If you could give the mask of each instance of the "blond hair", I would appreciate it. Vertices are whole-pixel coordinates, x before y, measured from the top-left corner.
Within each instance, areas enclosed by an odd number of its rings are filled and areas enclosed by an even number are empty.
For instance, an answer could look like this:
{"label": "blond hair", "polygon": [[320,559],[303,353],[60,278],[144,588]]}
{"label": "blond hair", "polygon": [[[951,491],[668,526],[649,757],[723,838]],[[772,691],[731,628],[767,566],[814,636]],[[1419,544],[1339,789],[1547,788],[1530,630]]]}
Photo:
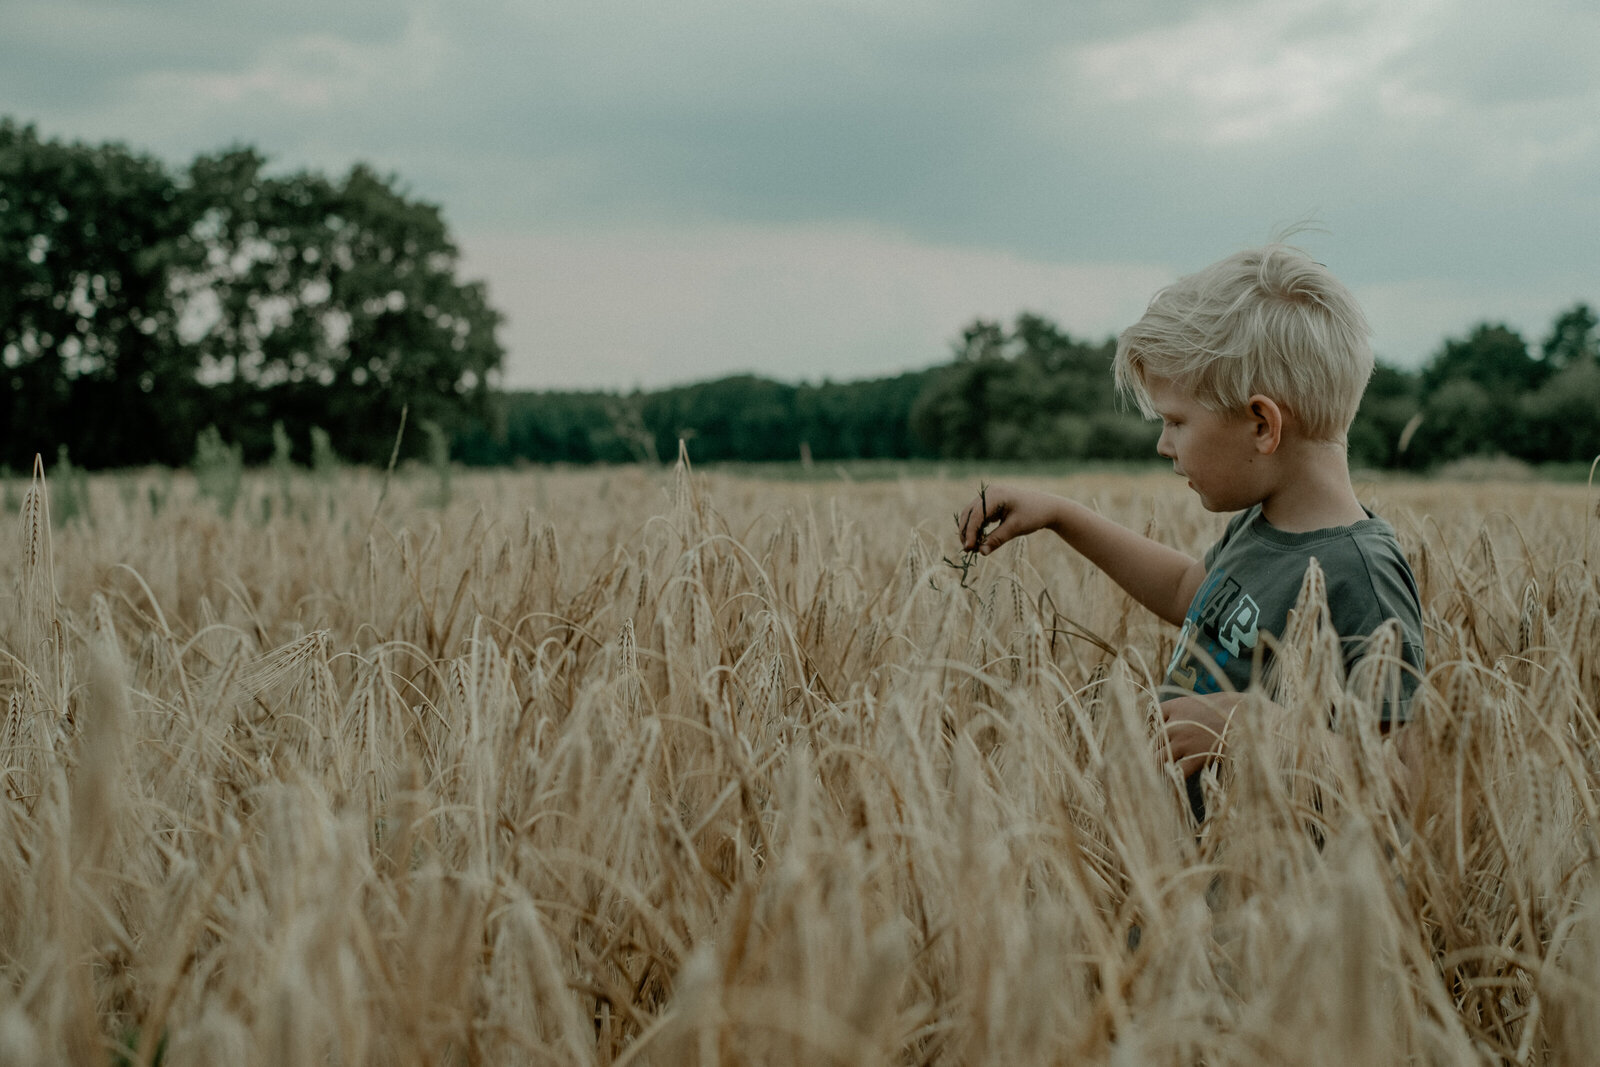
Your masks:
{"label": "blond hair", "polygon": [[1191,392],[1203,407],[1218,412],[1244,411],[1252,394],[1266,395],[1296,416],[1306,436],[1314,440],[1343,440],[1373,369],[1369,326],[1353,295],[1326,268],[1299,249],[1281,244],[1271,244],[1232,255],[1157,292],[1141,319],[1120,335],[1113,366],[1117,388],[1132,397],[1145,415],[1155,417],[1146,382],[1152,377],[1166,379]]}

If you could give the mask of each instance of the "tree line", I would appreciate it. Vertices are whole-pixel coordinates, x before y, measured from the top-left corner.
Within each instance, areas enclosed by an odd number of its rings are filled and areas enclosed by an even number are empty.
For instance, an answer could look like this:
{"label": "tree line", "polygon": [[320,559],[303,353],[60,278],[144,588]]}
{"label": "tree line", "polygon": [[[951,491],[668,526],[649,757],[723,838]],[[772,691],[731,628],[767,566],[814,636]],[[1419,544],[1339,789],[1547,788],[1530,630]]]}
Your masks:
{"label": "tree line", "polygon": [[[454,439],[454,457],[469,464],[623,462],[672,458],[681,438],[699,461],[841,460],[854,458],[1099,461],[1152,459],[1159,429],[1114,395],[1111,371],[1115,342],[1075,340],[1043,316],[1024,313],[1009,324],[978,319],[961,332],[947,363],[893,377],[847,383],[791,384],[745,375],[650,392],[511,392],[492,398],[489,414]],[[1351,461],[1361,468],[1423,470],[1464,457],[1506,455],[1531,463],[1586,462],[1600,454],[1600,335],[1594,310],[1580,302],[1558,315],[1537,347],[1505,324],[1479,324],[1462,337],[1447,339],[1423,367],[1409,371],[1379,361],[1349,435]]]}
{"label": "tree line", "polygon": [[482,406],[504,353],[494,335],[498,319],[482,285],[458,279],[458,255],[438,207],[410,198],[396,181],[359,164],[337,180],[309,171],[273,173],[260,153],[245,146],[200,156],[181,170],[119,144],[67,143],[43,138],[31,127],[0,119],[0,464],[25,468],[36,452],[52,458],[63,447],[79,466],[182,465],[192,459],[199,433],[214,425],[254,463],[274,453],[275,427],[294,441],[300,462],[309,461],[313,426],[325,430],[349,459],[386,461],[404,409],[412,420],[454,430]]}
{"label": "tree line", "polygon": [[[504,356],[494,332],[500,320],[482,284],[459,278],[459,255],[438,207],[410,197],[397,181],[359,164],[337,179],[310,171],[274,172],[252,147],[234,147],[174,168],[122,145],[69,143],[41,138],[33,127],[0,118],[0,465],[25,470],[35,454],[67,454],[78,468],[191,463],[202,434],[223,441],[249,463],[311,462],[314,440],[356,462],[385,463],[405,411],[416,429],[402,442],[407,452],[471,464],[651,462],[673,458],[682,439],[697,461],[781,461],[801,459],[1151,460],[1158,431],[1114,395],[1110,370],[1115,343],[1074,338],[1043,316],[1022,313],[1009,324],[979,318],[962,331],[945,362],[896,376],[844,383],[794,384],[745,375],[646,392],[496,392],[489,385]],[[1562,310],[1536,345],[1504,324],[1485,323],[1449,340],[1417,371],[1379,364],[1350,435],[1352,462],[1364,467],[1422,469],[1470,455],[1508,455],[1534,463],[1587,461],[1600,453],[1600,332],[1589,304]]]}
{"label": "tree line", "polygon": [[789,384],[747,374],[648,392],[509,392],[492,399],[489,415],[455,440],[454,456],[468,464],[497,465],[520,460],[583,464],[671,459],[683,439],[692,457],[701,462],[878,459],[1150,459],[1158,430],[1115,401],[1109,368],[1115,343],[1076,341],[1042,316],[1023,313],[1010,329],[979,319],[963,332],[950,363],[888,377],[840,383]]}

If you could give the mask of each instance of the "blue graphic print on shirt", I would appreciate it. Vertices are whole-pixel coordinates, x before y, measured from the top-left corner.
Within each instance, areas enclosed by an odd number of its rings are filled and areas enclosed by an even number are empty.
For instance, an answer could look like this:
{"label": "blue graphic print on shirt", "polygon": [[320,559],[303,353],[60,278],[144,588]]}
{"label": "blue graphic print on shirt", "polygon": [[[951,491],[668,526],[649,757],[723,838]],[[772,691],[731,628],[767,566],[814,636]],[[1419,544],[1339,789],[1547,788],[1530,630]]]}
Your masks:
{"label": "blue graphic print on shirt", "polygon": [[1219,692],[1223,686],[1212,666],[1220,670],[1234,659],[1250,654],[1257,642],[1261,613],[1258,603],[1222,568],[1213,568],[1191,602],[1167,674],[1167,683],[1201,695]]}

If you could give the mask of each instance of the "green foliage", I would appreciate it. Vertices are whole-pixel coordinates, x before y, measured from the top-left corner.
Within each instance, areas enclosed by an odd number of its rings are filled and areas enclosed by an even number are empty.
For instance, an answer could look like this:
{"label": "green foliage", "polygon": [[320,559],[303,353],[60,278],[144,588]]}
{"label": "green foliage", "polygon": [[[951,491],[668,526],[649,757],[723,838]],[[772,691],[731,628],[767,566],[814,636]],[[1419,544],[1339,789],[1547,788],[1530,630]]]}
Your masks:
{"label": "green foliage", "polygon": [[[301,433],[314,424],[335,433],[352,459],[384,463],[401,407],[450,428],[484,404],[490,374],[499,366],[503,352],[494,335],[500,317],[488,304],[484,285],[457,280],[459,255],[437,207],[406,197],[395,182],[359,164],[341,181],[313,173],[270,174],[262,157],[249,148],[196,159],[186,176],[194,223],[184,247],[183,305],[200,327],[193,343],[215,398],[246,414],[241,426],[266,426],[276,417]],[[259,451],[246,439],[247,454]]]}
{"label": "green foliage", "polygon": [[1573,358],[1538,390],[1519,399],[1519,421],[1526,435],[1524,452],[1527,456],[1549,461],[1584,462],[1600,455],[1600,359]]}
{"label": "green foliage", "polygon": [[1514,330],[1502,324],[1483,323],[1476,326],[1466,338],[1446,340],[1442,348],[1422,371],[1422,386],[1425,393],[1431,393],[1452,380],[1470,381],[1494,392],[1518,392],[1537,387],[1547,375],[1549,369],[1530,354],[1526,341]]}
{"label": "green foliage", "polygon": [[[1115,395],[1110,370],[1115,344],[1078,342],[1040,316],[1023,314],[1010,327],[979,319],[962,331],[948,363],[920,372],[872,381],[793,386],[745,375],[650,393],[518,393],[499,397],[493,413],[454,438],[454,455],[468,464],[504,463],[514,459],[571,463],[647,461],[673,453],[682,436],[697,461],[785,462],[808,450],[815,461],[836,463],[857,458],[940,459],[1013,463],[1152,460],[1160,427],[1126,408]],[[1576,462],[1600,453],[1600,406],[1590,368],[1600,368],[1600,322],[1585,303],[1558,314],[1537,358],[1520,335],[1504,325],[1484,324],[1447,341],[1420,372],[1378,363],[1348,436],[1351,463],[1367,469],[1429,468],[1471,456],[1509,455],[1531,463]]]}
{"label": "green foliage", "polygon": [[420,424],[427,439],[427,453],[428,465],[436,480],[434,493],[431,503],[436,507],[442,509],[449,505],[452,495],[450,449],[450,438],[444,428],[431,419],[423,419]]}
{"label": "green foliage", "polygon": [[[1448,339],[1420,373],[1378,364],[1348,437],[1352,464],[1371,468],[1430,467],[1465,457],[1507,455],[1533,463],[1578,461],[1600,454],[1600,321],[1585,303],[1558,314],[1538,359],[1517,332],[1503,325],[1479,324],[1464,337]],[[1114,346],[1076,343],[1044,320],[1024,314],[1009,331],[997,323],[978,321],[963,332],[951,363],[938,369],[911,409],[912,424],[926,445],[947,458],[1023,461],[1045,459],[1142,459],[1152,456],[1159,428],[1121,409],[1112,392],[1110,369]]]}
{"label": "green foliage", "polygon": [[[132,1067],[143,1062],[138,1055],[141,1042],[141,1030],[137,1027],[132,1027],[123,1034],[114,1051],[111,1060],[112,1067]],[[165,1062],[165,1055],[168,1043],[168,1033],[163,1029],[148,1060],[149,1067],[161,1067]]]}
{"label": "green foliage", "polygon": [[[187,462],[201,429],[227,421],[235,443],[210,458],[219,508],[232,511],[226,473],[245,461],[270,463],[283,486],[296,441],[310,440],[310,466],[324,476],[338,467],[330,440],[353,462],[386,463],[404,409],[433,428],[412,446],[438,471],[451,457],[465,463],[652,462],[675,455],[680,437],[702,462],[940,458],[1003,461],[1148,459],[1156,428],[1117,405],[1110,374],[1113,344],[1077,341],[1040,315],[1020,314],[1010,326],[979,319],[962,331],[945,365],[875,381],[794,385],[744,375],[647,393],[490,393],[488,385],[503,356],[484,286],[459,278],[459,254],[438,207],[411,197],[396,179],[359,164],[343,176],[273,171],[260,153],[245,146],[199,157],[178,170],[123,145],[55,142],[10,119],[0,119],[0,426],[0,465],[26,470],[35,454],[73,456],[66,469]],[[1600,317],[1582,301],[1559,313],[1536,351],[1506,324],[1485,323],[1448,340],[1418,374],[1379,366],[1349,436],[1352,462],[1369,467],[1427,467],[1474,455],[1504,454],[1530,462],[1580,462],[1600,452],[1600,408],[1593,383],[1600,364]]]}
{"label": "green foliage", "polygon": [[1038,315],[1020,314],[1009,331],[997,323],[977,320],[963,332],[951,363],[941,368],[918,397],[910,414],[911,426],[925,446],[946,458],[1012,460],[1069,459],[1150,459],[1159,433],[1137,415],[1119,410],[1111,373],[1115,342],[1087,343],[1075,340]]}
{"label": "green foliage", "polygon": [[0,462],[25,469],[35,454],[48,454],[66,444],[80,464],[93,468],[119,463],[182,462],[194,428],[185,426],[194,388],[193,368],[180,337],[178,311],[170,297],[174,250],[187,229],[177,184],[159,161],[115,144],[93,146],[42,141],[33,127],[0,119],[0,424],[8,428],[0,442]]}
{"label": "green foliage", "polygon": [[15,515],[20,511],[24,496],[18,491],[17,482],[13,479],[10,468],[0,463],[0,505],[6,515]]}
{"label": "green foliage", "polygon": [[192,467],[200,495],[213,501],[219,513],[225,518],[231,517],[240,495],[243,478],[243,458],[241,445],[224,443],[219,430],[212,424],[197,435]]}
{"label": "green foliage", "polygon": [[1580,303],[1558,314],[1536,360],[1521,336],[1503,325],[1479,324],[1464,338],[1448,339],[1418,377],[1420,420],[1407,465],[1436,465],[1471,456],[1505,455],[1531,463],[1577,463],[1600,456],[1600,345],[1596,317],[1587,304]]}
{"label": "green foliage", "polygon": [[280,419],[274,422],[272,430],[273,451],[269,466],[282,478],[288,477],[292,472],[294,467],[292,442]]}
{"label": "green foliage", "polygon": [[163,468],[160,479],[147,487],[147,497],[152,517],[159,516],[171,495],[172,485],[172,475],[170,469]]}
{"label": "green foliage", "polygon": [[340,459],[332,444],[331,435],[321,427],[315,425],[310,427],[311,453],[311,469],[320,480],[327,481],[343,466]]}
{"label": "green foliage", "polygon": [[954,358],[918,396],[910,415],[912,429],[919,439],[943,458],[990,458],[991,443],[991,382],[1008,376],[1008,360],[1005,352],[1006,338],[999,324],[978,320],[964,331]]}
{"label": "green foliage", "polygon": [[1375,469],[1395,468],[1414,463],[1420,453],[1409,447],[1402,452],[1400,444],[1408,424],[1419,410],[1418,375],[1378,362],[1367,386],[1359,409],[1348,434],[1350,463],[1353,467]]}
{"label": "green foliage", "polygon": [[932,372],[915,372],[894,377],[854,382],[791,385],[751,376],[739,376],[654,392],[623,395],[593,392],[503,394],[492,416],[453,438],[452,454],[467,465],[487,465],[521,459],[544,463],[592,463],[658,462],[658,457],[675,455],[679,437],[685,438],[696,462],[778,462],[799,459],[803,444],[818,462],[868,458],[905,459],[932,456],[909,431],[910,407]]}
{"label": "green foliage", "polygon": [[437,207],[408,197],[396,181],[359,164],[339,180],[310,172],[268,173],[265,158],[247,147],[198,158],[181,172],[119,145],[70,144],[41,139],[33,128],[0,119],[0,426],[0,461],[17,467],[63,443],[88,468],[149,463],[182,464],[198,429],[226,418],[250,462],[266,461],[276,448],[270,428],[279,421],[294,440],[314,424],[330,428],[358,461],[383,462],[402,406],[453,429],[482,407],[503,353],[494,335],[499,320],[481,284],[458,279],[459,255]]}
{"label": "green foliage", "polygon": [[1504,406],[1494,393],[1478,382],[1467,378],[1453,378],[1442,381],[1427,397],[1423,409],[1423,420],[1413,441],[1418,451],[1437,461],[1473,455],[1485,455],[1500,452],[1497,427],[1503,422]]}
{"label": "green foliage", "polygon": [[[287,513],[292,504],[293,485],[295,466],[292,454],[292,442],[281,421],[274,422],[272,431],[273,441],[273,452],[269,464],[278,485],[279,497],[283,511]],[[270,507],[265,502],[265,497],[263,507]]]}
{"label": "green foliage", "polygon": [[61,444],[57,451],[57,462],[50,477],[51,521],[61,527],[80,518],[88,522],[90,507],[89,486],[86,472],[72,465],[67,447]]}
{"label": "green foliage", "polygon": [[1554,371],[1577,365],[1600,363],[1600,319],[1586,303],[1580,303],[1558,315],[1542,347],[1542,355],[1545,363]]}

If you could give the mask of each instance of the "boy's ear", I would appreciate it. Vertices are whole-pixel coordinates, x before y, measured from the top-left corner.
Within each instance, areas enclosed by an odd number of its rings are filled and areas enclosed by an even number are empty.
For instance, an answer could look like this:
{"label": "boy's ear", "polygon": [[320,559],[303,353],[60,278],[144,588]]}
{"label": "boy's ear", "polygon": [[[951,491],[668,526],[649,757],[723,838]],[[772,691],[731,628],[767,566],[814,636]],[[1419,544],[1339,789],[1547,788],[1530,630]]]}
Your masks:
{"label": "boy's ear", "polygon": [[1277,402],[1262,394],[1255,394],[1248,399],[1247,415],[1251,423],[1256,450],[1263,455],[1270,455],[1276,452],[1281,443],[1284,430],[1285,413]]}

